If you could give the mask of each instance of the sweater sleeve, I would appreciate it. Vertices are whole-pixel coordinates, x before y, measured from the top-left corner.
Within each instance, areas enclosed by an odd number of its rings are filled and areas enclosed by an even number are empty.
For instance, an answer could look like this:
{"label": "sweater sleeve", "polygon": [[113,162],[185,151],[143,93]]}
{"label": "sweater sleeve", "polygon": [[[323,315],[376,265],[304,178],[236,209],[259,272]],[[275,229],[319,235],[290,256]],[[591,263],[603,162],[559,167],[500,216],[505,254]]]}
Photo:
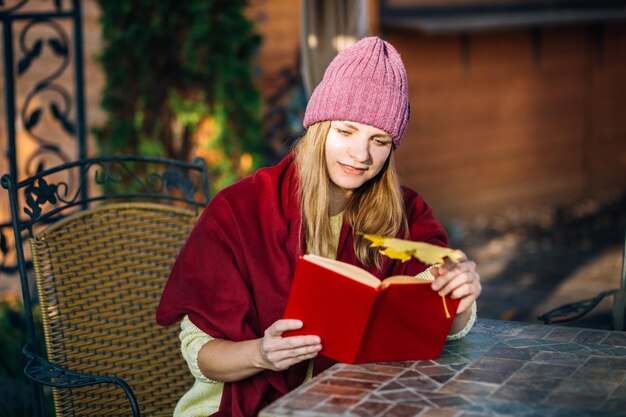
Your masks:
{"label": "sweater sleeve", "polygon": [[[455,340],[463,338],[471,329],[476,321],[477,315],[477,308],[476,301],[474,301],[471,306],[471,314],[470,318],[465,326],[458,332],[452,335],[448,335],[446,341]],[[431,272],[432,266],[424,271],[416,275],[417,278],[433,281],[434,277]]]}
{"label": "sweater sleeve", "polygon": [[466,336],[473,326],[476,320],[477,316],[477,304],[475,300],[471,306],[471,314],[470,318],[464,328],[458,332],[454,334],[447,336],[447,340],[455,340],[460,339]]}
{"label": "sweater sleeve", "polygon": [[191,322],[191,321],[186,314],[181,323],[181,331],[179,335],[181,343],[181,352],[188,365],[190,371],[197,380],[207,383],[219,383],[208,378],[200,371],[197,360],[199,352],[203,345],[212,340],[214,338],[205,333]]}

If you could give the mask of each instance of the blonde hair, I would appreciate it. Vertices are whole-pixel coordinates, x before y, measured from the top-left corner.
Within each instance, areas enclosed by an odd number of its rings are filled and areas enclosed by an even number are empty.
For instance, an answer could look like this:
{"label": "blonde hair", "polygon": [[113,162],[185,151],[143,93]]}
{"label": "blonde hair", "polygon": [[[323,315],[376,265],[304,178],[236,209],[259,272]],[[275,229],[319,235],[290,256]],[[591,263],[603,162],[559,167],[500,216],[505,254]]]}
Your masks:
{"label": "blonde hair", "polygon": [[[401,190],[394,162],[393,151],[378,175],[360,187],[354,192],[344,208],[343,219],[351,228],[354,233],[354,251],[358,260],[364,265],[380,267],[381,258],[377,251],[369,247],[370,242],[362,237],[361,233],[394,236],[401,232],[403,237],[408,236],[408,227]],[[297,170],[299,177],[299,198],[302,208],[305,239],[308,252],[331,258],[335,257],[332,233],[330,223],[331,189],[332,183],[327,169],[325,155],[325,143],[331,124],[328,120],[311,125],[304,136],[296,143],[294,151]]]}

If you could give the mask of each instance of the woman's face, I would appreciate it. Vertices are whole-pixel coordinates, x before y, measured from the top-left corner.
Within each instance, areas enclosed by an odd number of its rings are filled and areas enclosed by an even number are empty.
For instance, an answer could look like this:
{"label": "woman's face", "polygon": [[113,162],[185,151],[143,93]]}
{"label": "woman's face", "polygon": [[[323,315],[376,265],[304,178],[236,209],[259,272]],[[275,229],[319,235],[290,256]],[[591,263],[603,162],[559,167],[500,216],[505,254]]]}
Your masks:
{"label": "woman's face", "polygon": [[335,186],[346,193],[346,196],[369,180],[373,178],[380,172],[389,156],[392,149],[392,139],[386,132],[375,127],[351,121],[332,121],[325,145],[325,157],[328,171],[331,179]]}

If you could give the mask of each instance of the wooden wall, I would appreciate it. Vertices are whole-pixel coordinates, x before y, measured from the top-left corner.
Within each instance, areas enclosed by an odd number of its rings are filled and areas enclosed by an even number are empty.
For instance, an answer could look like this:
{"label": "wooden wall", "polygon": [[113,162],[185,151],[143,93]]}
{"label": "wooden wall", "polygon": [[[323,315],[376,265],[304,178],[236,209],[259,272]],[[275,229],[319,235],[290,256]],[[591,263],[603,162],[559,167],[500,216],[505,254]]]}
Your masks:
{"label": "wooden wall", "polygon": [[498,212],[509,207],[526,207],[562,204],[583,197],[626,187],[626,25],[608,25],[604,31],[604,37],[584,26],[543,29],[534,39],[530,30],[501,31],[470,36],[467,50],[462,48],[461,37],[454,35],[428,37],[413,31],[390,31],[382,35],[397,47],[407,67],[412,110],[412,116],[402,145],[398,151],[398,163],[403,181],[425,196],[440,217],[467,217]]}
{"label": "wooden wall", "polygon": [[280,73],[285,68],[296,68],[298,63],[300,27],[300,1],[288,0],[252,0],[246,14],[255,22],[257,32],[264,38],[255,63],[258,67],[256,83],[260,89],[262,96],[266,99],[280,87],[282,81]]}
{"label": "wooden wall", "polygon": [[[445,219],[473,217],[482,214],[494,214],[511,207],[524,208],[562,204],[608,191],[626,189],[626,24],[605,25],[603,34],[584,25],[546,28],[534,33],[529,29],[487,32],[469,36],[469,48],[464,52],[460,35],[427,36],[412,30],[378,30],[376,16],[370,16],[373,31],[394,44],[404,59],[409,77],[412,115],[403,144],[398,151],[398,163],[403,182],[423,194],[438,216]],[[266,98],[279,82],[280,67],[295,65],[298,51],[300,1],[286,0],[252,1],[259,30],[265,39],[258,60],[260,72],[259,85]],[[375,11],[376,2],[369,0],[369,7]]]}

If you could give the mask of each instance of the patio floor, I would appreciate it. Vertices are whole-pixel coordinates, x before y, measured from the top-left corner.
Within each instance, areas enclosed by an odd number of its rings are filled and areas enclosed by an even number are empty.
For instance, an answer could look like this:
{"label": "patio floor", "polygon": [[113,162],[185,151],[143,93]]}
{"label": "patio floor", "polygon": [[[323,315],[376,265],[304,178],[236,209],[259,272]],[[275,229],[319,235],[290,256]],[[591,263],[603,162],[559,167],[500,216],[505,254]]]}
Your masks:
{"label": "patio floor", "polygon": [[[626,222],[626,194],[614,194],[603,198],[583,201],[563,209],[554,210],[549,209],[524,212],[512,210],[490,219],[480,219],[453,227],[460,246],[477,263],[483,284],[483,292],[479,301],[479,316],[485,318],[538,322],[537,315],[563,304],[591,298],[603,291],[619,287],[624,247],[624,233]],[[567,325],[605,329],[610,329],[612,298],[608,296],[586,316],[576,321],[561,323]]]}

